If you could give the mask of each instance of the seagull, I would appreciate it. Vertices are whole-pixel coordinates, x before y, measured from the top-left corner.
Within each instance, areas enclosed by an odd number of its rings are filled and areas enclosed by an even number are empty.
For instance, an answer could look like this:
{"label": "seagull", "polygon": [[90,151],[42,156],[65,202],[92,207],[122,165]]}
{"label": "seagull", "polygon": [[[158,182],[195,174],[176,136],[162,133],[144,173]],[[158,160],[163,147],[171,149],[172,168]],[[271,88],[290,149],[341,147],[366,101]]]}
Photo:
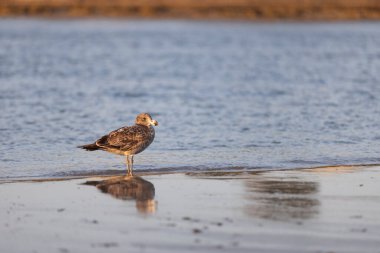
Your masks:
{"label": "seagull", "polygon": [[155,136],[155,131],[153,126],[157,126],[158,122],[152,119],[151,115],[147,113],[142,113],[136,116],[135,125],[131,126],[125,126],[115,130],[104,136],[100,138],[93,143],[84,145],[77,147],[89,151],[102,150],[116,154],[126,156],[127,172],[127,177],[132,177],[133,163],[133,156],[141,152],[147,148],[153,141]]}

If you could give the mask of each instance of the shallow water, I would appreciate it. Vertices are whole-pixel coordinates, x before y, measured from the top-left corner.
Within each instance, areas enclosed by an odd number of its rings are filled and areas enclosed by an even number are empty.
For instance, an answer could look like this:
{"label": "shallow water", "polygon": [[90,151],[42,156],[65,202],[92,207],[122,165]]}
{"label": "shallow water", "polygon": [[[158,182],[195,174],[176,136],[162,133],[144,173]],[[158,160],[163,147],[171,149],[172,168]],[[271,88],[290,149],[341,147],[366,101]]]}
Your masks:
{"label": "shallow water", "polygon": [[156,138],[151,147],[135,158],[135,170],[159,170],[248,169],[291,168],[346,164],[369,164],[380,163],[380,84],[380,23],[342,23],[276,24],[232,22],[166,21],[125,21],[87,20],[66,21],[2,19],[0,25],[0,178],[15,177],[44,177],[103,173],[124,170],[124,158],[103,152],[87,152],[74,148],[78,145],[91,142],[102,135],[123,125],[131,124],[136,114],[143,111],[149,111],[160,124],[156,129]]}

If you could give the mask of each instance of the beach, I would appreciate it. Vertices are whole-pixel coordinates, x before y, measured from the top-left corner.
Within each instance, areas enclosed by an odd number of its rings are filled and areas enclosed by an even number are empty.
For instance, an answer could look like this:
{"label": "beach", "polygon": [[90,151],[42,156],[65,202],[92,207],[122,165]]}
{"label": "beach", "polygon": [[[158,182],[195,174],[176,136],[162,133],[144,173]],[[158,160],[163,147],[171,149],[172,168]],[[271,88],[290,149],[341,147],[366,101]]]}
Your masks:
{"label": "beach", "polygon": [[263,171],[259,172],[239,170],[231,171],[216,170],[185,173],[137,173],[135,190],[131,192],[115,187],[102,188],[91,185],[92,183],[110,179],[110,177],[101,177],[66,179],[62,180],[52,179],[17,181],[3,181],[0,185],[1,210],[0,215],[0,251],[9,253],[16,252],[199,252],[380,252],[380,188],[378,183],[380,166],[339,166],[307,169]]}

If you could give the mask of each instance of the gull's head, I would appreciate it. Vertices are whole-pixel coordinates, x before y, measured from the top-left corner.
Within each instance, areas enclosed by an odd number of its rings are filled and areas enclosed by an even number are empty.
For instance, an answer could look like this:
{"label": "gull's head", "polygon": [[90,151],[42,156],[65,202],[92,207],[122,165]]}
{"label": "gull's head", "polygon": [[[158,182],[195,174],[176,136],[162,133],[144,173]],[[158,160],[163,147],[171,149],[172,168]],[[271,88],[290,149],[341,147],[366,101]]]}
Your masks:
{"label": "gull's head", "polygon": [[135,123],[139,125],[150,126],[157,126],[158,124],[158,122],[157,121],[152,119],[151,115],[147,113],[140,113],[136,118]]}

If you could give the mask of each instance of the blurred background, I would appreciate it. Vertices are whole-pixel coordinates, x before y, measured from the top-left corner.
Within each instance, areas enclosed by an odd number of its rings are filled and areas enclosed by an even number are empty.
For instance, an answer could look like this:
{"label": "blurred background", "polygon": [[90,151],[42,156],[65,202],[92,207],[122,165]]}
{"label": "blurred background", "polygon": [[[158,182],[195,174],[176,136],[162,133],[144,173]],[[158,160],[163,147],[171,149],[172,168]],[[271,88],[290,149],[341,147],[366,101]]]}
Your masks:
{"label": "blurred background", "polygon": [[0,3],[0,14],[4,16],[12,16],[16,15],[27,16],[41,15],[55,17],[80,17],[87,16],[128,17],[179,18],[215,18],[256,19],[318,19],[323,20],[328,19],[332,20],[343,19],[378,19],[380,16],[380,2],[376,0],[2,0]]}
{"label": "blurred background", "polygon": [[138,112],[149,112],[160,124],[156,129],[156,138],[151,147],[135,158],[135,170],[156,171],[232,170],[239,169],[254,170],[284,168],[288,169],[329,165],[380,163],[380,99],[380,22],[380,1],[326,1],[297,0],[237,1],[117,1],[21,0],[5,1],[0,2],[0,85],[0,178],[43,177],[120,173],[124,171],[124,158],[103,152],[90,153],[76,148],[124,125],[132,125]]}

